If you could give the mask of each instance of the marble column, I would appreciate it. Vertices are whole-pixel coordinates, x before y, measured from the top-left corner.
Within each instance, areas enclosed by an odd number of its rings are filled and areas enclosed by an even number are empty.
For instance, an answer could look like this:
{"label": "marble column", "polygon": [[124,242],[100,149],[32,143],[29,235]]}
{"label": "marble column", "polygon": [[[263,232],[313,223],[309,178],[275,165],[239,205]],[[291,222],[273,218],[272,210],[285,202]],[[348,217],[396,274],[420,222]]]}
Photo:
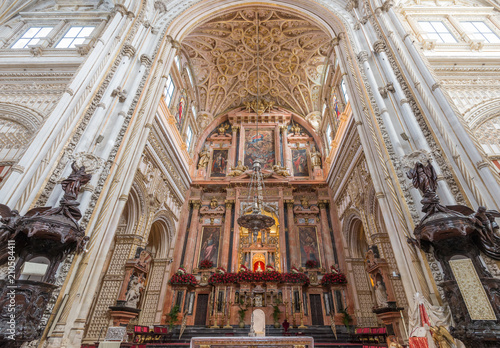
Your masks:
{"label": "marble column", "polygon": [[[332,242],[329,228],[328,221],[326,206],[327,202],[319,202],[318,205],[320,209],[321,232],[322,236],[323,246],[323,251],[325,263],[323,266],[327,269],[332,265],[333,265],[334,259],[333,246]],[[328,264],[329,260],[332,264]]]}
{"label": "marble column", "polygon": [[220,261],[220,266],[223,267],[227,270],[228,268],[228,262],[230,243],[231,229],[231,225],[232,209],[234,202],[233,200],[226,200],[226,212],[224,226],[224,230],[222,234],[223,238],[222,239],[222,253]]}
{"label": "marble column", "polygon": [[289,269],[292,267],[300,267],[299,248],[296,228],[295,227],[294,216],[293,212],[294,202],[293,200],[286,200],[285,202],[287,205],[287,210],[289,245],[290,258],[290,262]]}
{"label": "marble column", "polygon": [[184,259],[186,263],[185,268],[188,272],[192,272],[193,268],[198,265],[193,265],[194,258],[195,252],[195,245],[198,235],[197,231],[199,227],[199,210],[201,206],[201,202],[197,201],[193,201],[193,210],[189,232],[187,241],[186,246]]}

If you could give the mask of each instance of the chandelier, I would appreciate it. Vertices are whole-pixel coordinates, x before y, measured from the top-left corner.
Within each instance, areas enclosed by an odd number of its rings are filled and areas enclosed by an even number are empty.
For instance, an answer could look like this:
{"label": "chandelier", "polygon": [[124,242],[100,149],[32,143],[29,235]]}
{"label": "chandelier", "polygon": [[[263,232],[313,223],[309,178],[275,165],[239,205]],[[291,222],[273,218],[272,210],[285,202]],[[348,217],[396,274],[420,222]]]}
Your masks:
{"label": "chandelier", "polygon": [[[252,233],[254,242],[256,242],[259,231],[272,227],[275,223],[275,219],[261,213],[268,206],[263,200],[264,183],[262,171],[261,172],[263,161],[257,158],[253,163],[252,168],[251,178],[248,189],[248,196],[247,201],[251,204],[244,209],[242,209],[242,214],[237,221],[240,226],[248,229]],[[257,24],[256,33],[257,38],[256,42],[257,48],[257,100],[256,105],[260,106],[260,85],[259,87],[260,73],[259,69],[260,63],[260,57],[259,50],[260,46],[259,25],[259,17],[257,11],[256,16],[257,16],[256,20]],[[259,116],[264,112],[258,108],[254,111],[257,113],[256,122],[256,134],[258,140],[259,138]]]}

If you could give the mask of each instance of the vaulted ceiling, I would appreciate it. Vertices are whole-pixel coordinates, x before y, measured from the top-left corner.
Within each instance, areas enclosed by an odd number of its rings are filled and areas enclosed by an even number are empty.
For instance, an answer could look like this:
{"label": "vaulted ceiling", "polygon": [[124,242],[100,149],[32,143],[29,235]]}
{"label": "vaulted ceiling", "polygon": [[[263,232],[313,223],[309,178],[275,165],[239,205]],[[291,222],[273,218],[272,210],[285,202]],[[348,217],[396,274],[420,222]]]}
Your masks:
{"label": "vaulted ceiling", "polygon": [[303,116],[321,109],[319,100],[323,78],[329,56],[332,50],[331,39],[319,26],[296,14],[273,9],[259,8],[245,8],[221,15],[202,24],[193,30],[182,42],[183,50],[188,56],[193,68],[199,96],[199,110],[211,113],[214,117],[224,112],[242,105],[247,101],[255,100],[258,93],[262,99],[273,102]]}

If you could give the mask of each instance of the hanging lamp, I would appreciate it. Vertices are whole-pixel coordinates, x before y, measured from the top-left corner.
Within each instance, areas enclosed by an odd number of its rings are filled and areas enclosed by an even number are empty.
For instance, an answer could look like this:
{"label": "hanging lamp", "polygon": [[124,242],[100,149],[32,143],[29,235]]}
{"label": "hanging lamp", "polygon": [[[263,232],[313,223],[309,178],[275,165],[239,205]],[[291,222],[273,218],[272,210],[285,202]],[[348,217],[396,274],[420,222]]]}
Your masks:
{"label": "hanging lamp", "polygon": [[[272,217],[262,214],[262,210],[268,205],[263,201],[264,183],[262,171],[263,159],[256,159],[253,163],[252,168],[251,179],[248,188],[248,195],[247,202],[251,202],[249,206],[242,210],[241,216],[237,220],[239,226],[246,228],[252,233],[253,241],[256,242],[259,231],[271,227],[275,225],[275,221]],[[256,17],[257,55],[257,106],[260,106],[260,73],[259,69],[260,63],[260,54],[259,17],[257,12]],[[258,140],[259,138],[259,117],[262,112],[257,107],[256,128],[256,134]]]}

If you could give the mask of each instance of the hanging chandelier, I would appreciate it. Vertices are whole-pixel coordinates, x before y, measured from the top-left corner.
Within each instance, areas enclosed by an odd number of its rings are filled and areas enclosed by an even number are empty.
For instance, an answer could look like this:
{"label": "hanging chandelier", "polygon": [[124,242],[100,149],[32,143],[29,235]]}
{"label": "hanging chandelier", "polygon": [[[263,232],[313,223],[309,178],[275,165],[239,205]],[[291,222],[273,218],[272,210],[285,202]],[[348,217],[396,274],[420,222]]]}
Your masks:
{"label": "hanging chandelier", "polygon": [[[240,226],[248,229],[252,233],[254,242],[256,242],[259,231],[271,227],[275,224],[275,220],[270,216],[262,214],[262,212],[268,205],[263,201],[264,183],[262,171],[261,171],[263,162],[261,159],[257,159],[253,162],[252,169],[251,178],[248,189],[248,195],[247,202],[250,204],[244,209],[242,209],[242,214],[237,221]],[[260,27],[258,12],[256,14],[256,29],[257,61],[257,101],[256,105],[260,106],[260,73],[259,69],[260,63],[260,57],[259,50],[260,46],[259,25]],[[259,138],[259,117],[262,113],[257,107],[256,128],[256,134],[258,140]]]}

